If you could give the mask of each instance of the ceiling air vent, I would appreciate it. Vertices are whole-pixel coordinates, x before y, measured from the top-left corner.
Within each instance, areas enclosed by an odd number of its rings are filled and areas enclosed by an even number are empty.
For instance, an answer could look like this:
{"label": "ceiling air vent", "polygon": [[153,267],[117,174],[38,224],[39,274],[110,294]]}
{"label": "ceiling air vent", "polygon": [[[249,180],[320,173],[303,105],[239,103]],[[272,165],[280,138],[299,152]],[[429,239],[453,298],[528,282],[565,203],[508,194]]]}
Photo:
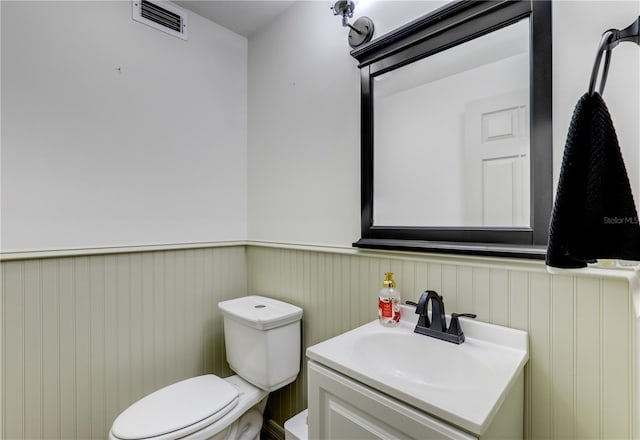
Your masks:
{"label": "ceiling air vent", "polygon": [[174,36],[187,40],[187,11],[186,11],[167,1],[157,0],[133,0],[133,19]]}

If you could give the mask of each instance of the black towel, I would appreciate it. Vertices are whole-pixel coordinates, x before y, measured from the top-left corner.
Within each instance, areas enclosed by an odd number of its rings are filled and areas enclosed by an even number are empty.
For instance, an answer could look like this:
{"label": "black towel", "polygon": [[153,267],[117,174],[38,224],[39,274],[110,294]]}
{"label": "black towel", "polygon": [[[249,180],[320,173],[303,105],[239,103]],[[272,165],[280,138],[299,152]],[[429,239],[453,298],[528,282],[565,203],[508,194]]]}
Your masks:
{"label": "black towel", "polygon": [[597,259],[615,259],[640,260],[640,225],[626,170],[611,118],[605,103],[598,93],[583,95],[576,105],[568,133],[554,207],[552,212],[546,265],[559,268],[580,268]]}

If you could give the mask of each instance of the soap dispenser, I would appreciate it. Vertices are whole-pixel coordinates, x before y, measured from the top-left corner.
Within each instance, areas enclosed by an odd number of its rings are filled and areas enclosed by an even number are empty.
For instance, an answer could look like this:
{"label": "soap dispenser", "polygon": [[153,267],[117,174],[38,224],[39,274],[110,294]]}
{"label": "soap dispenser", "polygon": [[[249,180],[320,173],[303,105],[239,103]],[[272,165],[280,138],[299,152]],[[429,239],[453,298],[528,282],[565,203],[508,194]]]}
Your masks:
{"label": "soap dispenser", "polygon": [[396,287],[396,283],[391,272],[386,272],[383,284],[383,288],[380,290],[378,298],[378,312],[379,322],[383,325],[389,327],[394,327],[398,325],[400,320],[400,307],[401,299],[399,290]]}

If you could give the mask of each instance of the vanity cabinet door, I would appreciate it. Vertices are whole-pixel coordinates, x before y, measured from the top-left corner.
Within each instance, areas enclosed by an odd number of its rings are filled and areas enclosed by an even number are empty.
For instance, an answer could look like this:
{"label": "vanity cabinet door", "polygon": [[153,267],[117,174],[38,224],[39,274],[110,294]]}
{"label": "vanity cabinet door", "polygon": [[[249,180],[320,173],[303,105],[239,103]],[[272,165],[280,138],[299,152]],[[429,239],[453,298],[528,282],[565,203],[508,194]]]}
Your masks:
{"label": "vanity cabinet door", "polygon": [[391,439],[460,439],[465,440],[478,438],[469,434],[346,377],[310,360],[308,364],[309,404],[309,438],[327,440],[348,439],[352,440]]}

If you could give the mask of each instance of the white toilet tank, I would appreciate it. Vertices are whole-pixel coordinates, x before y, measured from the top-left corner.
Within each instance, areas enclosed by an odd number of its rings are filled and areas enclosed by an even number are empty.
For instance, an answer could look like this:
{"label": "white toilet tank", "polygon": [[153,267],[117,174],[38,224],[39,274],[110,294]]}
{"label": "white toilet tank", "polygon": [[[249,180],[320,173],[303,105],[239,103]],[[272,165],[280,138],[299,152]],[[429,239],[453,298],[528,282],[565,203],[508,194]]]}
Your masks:
{"label": "white toilet tank", "polygon": [[248,296],[221,302],[218,305],[224,316],[224,330],[227,360],[232,370],[244,379],[260,388],[270,392],[294,381],[300,371],[301,339],[300,321],[303,313],[301,308],[281,301],[259,296]]}

